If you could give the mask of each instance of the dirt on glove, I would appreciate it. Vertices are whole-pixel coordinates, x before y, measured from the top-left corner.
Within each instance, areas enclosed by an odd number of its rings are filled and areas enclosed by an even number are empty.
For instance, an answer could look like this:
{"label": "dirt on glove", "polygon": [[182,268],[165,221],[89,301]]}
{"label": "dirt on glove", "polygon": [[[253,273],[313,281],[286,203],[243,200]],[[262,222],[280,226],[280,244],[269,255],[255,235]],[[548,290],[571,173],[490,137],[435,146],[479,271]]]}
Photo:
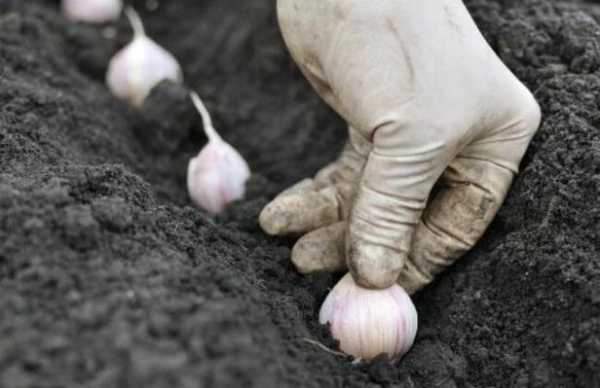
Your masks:
{"label": "dirt on glove", "polygon": [[0,0],[0,387],[34,387],[469,387],[600,387],[600,56],[600,11],[591,2],[543,0],[467,0],[467,4],[490,43],[511,69],[533,90],[544,111],[544,122],[522,165],[522,170],[496,220],[475,249],[415,298],[421,324],[414,349],[393,367],[383,357],[368,366],[326,351],[317,342],[334,350],[336,345],[316,319],[321,302],[341,274],[302,276],[295,272],[289,260],[293,239],[268,238],[257,225],[258,212],[276,193],[334,159],[344,142],[345,124],[318,99],[289,58],[278,32],[273,0],[210,0],[132,1],[145,20],[148,33],[181,60],[187,84],[205,99],[223,136],[241,151],[254,169],[247,198],[214,220],[190,204],[185,183],[186,162],[205,144],[200,122],[183,87],[165,82],[156,88],[142,109],[134,109],[112,97],[104,85],[104,74],[111,55],[128,41],[131,32],[124,19],[112,25],[97,27],[68,22],[60,13],[58,1]]}

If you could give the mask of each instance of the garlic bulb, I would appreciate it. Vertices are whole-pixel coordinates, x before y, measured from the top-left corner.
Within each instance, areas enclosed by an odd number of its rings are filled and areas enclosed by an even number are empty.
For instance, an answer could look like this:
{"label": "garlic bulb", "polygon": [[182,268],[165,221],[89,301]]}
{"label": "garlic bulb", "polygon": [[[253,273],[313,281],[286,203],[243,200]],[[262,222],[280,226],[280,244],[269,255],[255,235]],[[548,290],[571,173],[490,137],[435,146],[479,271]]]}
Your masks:
{"label": "garlic bulb", "polygon": [[72,20],[90,23],[105,23],[116,19],[120,16],[123,6],[122,0],[62,0],[62,9],[65,15]]}
{"label": "garlic bulb", "polygon": [[350,274],[346,274],[332,290],[327,297],[320,310],[319,319],[321,324],[329,323],[331,332],[334,338],[338,340],[342,351],[361,359],[370,360],[383,353],[394,359],[402,357],[412,346],[416,336],[418,321],[416,310],[409,296],[400,286],[396,285],[384,290],[365,289],[357,285]]}
{"label": "garlic bulb", "polygon": [[141,106],[153,87],[165,79],[180,83],[182,82],[182,71],[176,59],[169,53],[146,35],[140,16],[129,6],[125,11],[134,31],[134,37],[132,41],[115,55],[110,62],[106,80],[109,87],[113,94],[120,98],[124,99],[136,106]]}
{"label": "garlic bulb", "polygon": [[251,173],[248,165],[241,155],[229,144],[223,140],[214,128],[208,111],[197,94],[192,92],[191,97],[194,104],[202,117],[204,130],[209,140],[207,144],[196,157],[190,160],[187,173],[187,184],[189,193],[194,203],[200,207],[214,214],[221,212],[230,202],[244,198],[245,184]]}

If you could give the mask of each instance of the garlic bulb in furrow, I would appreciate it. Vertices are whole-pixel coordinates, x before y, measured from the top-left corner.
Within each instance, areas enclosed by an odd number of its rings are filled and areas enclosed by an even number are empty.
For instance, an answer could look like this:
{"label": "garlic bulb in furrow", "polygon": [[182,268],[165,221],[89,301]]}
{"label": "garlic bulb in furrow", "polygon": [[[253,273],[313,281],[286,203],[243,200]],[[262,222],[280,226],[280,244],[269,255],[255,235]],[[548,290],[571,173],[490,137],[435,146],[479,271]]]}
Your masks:
{"label": "garlic bulb in furrow", "polygon": [[109,87],[113,94],[127,101],[135,106],[141,106],[148,95],[157,84],[166,79],[181,83],[183,78],[181,69],[177,61],[172,55],[146,35],[143,25],[139,16],[132,8],[127,8],[126,12],[134,31],[134,36],[132,41],[115,55],[110,62],[106,80]]}
{"label": "garlic bulb in furrow", "polygon": [[192,101],[203,118],[204,130],[209,140],[207,145],[203,148],[197,156],[191,159],[188,165],[187,180],[188,191],[195,204],[213,214],[220,213],[230,202],[244,198],[245,185],[251,173],[248,165],[241,155],[229,144],[223,140],[214,128],[209,113],[199,97],[196,93],[191,93]]}
{"label": "garlic bulb in furrow", "polygon": [[122,0],[62,0],[62,9],[64,14],[71,20],[89,23],[104,23],[118,19],[121,13],[123,6]]}
{"label": "garlic bulb in furrow", "polygon": [[399,286],[395,285],[387,289],[381,290],[366,289],[357,285],[350,274],[346,274],[332,290],[321,307],[319,318],[321,324],[329,323],[332,336],[339,341],[341,350],[360,359],[370,360],[383,353],[394,359],[400,358],[411,348],[416,336],[418,321],[416,309],[407,293]]}

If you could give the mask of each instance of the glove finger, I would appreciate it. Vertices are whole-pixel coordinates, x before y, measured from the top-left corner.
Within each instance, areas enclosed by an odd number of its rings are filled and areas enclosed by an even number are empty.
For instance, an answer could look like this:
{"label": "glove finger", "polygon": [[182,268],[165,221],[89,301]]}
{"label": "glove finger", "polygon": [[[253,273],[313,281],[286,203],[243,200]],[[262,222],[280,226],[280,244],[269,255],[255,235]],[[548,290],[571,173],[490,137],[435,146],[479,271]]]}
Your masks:
{"label": "glove finger", "polygon": [[305,179],[282,193],[265,207],[260,216],[259,221],[264,231],[272,235],[299,234],[308,232],[342,220],[348,217],[355,182],[365,162],[365,157],[358,152],[357,140],[351,140],[346,145],[337,161],[320,170],[316,175],[314,180]]}
{"label": "glove finger", "polygon": [[309,178],[306,178],[302,180],[291,186],[280,193],[278,195],[275,199],[285,196],[290,195],[300,194],[305,192],[314,191],[316,187],[313,179]]}
{"label": "glove finger", "polygon": [[409,252],[413,234],[418,224],[432,187],[448,164],[448,156],[444,139],[429,138],[423,134],[428,132],[422,128],[411,127],[393,121],[377,129],[374,136],[374,147],[365,166],[351,212],[346,245],[346,254],[349,269],[357,283],[364,287],[380,289],[389,287],[396,282]]}
{"label": "glove finger", "polygon": [[260,224],[264,231],[271,235],[301,234],[340,221],[342,213],[342,204],[336,186],[330,186],[318,191],[305,191],[283,195],[278,197],[264,208],[260,215],[259,220]]}
{"label": "glove finger", "polygon": [[338,271],[346,269],[344,244],[345,230],[347,226],[347,222],[339,222],[334,224],[318,229],[303,236],[295,245],[292,251],[292,262],[300,273],[308,273],[320,271]]}
{"label": "glove finger", "polygon": [[452,264],[474,246],[495,216],[505,198],[514,176],[512,171],[497,164],[486,161],[459,157],[451,163],[441,179],[440,190],[428,205],[416,230],[408,259],[398,279],[398,283],[410,292],[415,292],[432,281],[436,275]]}
{"label": "glove finger", "polygon": [[330,185],[342,186],[343,185],[353,185],[359,176],[366,162],[366,158],[371,149],[372,145],[362,137],[351,127],[348,128],[349,138],[337,161],[324,168],[316,174],[314,181],[316,186],[320,188]]}

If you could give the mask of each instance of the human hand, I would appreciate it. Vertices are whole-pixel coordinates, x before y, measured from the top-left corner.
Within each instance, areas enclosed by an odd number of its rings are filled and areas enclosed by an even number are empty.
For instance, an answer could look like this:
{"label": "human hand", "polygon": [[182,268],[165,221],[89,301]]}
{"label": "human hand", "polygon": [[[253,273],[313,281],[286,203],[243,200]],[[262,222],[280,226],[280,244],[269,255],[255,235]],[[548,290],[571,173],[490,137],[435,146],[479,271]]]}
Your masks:
{"label": "human hand", "polygon": [[[469,250],[481,236],[501,206],[522,158],[540,123],[540,110],[533,96],[500,60],[486,42],[460,0],[430,0],[414,1],[382,0],[376,3],[359,0],[278,0],[280,23],[286,43],[304,75],[323,99],[349,123],[349,140],[338,161],[320,171],[315,178],[302,181],[273,200],[262,212],[259,224],[271,235],[305,234],[293,248],[292,260],[300,272],[349,268],[358,284],[370,288],[385,288],[396,282],[412,293],[433,280],[434,276]],[[439,189],[429,198],[437,181]]]}

